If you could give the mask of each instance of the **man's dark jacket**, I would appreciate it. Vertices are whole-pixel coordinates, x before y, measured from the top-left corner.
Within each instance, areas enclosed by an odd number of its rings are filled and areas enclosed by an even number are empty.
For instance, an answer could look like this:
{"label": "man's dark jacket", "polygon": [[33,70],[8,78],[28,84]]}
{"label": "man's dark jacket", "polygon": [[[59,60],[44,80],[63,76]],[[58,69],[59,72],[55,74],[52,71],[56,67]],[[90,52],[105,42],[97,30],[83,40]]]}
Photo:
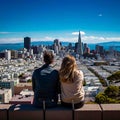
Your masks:
{"label": "man's dark jacket", "polygon": [[34,106],[38,107],[42,107],[43,105],[43,101],[45,101],[46,108],[47,107],[49,107],[56,106],[58,101],[58,94],[60,91],[59,76],[58,71],[52,68],[52,66],[45,64],[40,68],[36,69],[33,73],[32,78],[32,85],[34,93],[34,98],[33,102]]}

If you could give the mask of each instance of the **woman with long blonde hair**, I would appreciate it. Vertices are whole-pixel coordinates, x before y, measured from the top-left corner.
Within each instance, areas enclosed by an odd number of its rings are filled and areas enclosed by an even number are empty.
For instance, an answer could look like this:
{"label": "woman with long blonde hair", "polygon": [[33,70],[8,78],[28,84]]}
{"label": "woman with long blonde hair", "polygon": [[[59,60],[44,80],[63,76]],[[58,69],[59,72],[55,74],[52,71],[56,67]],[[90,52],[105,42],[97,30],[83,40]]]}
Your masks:
{"label": "woman with long blonde hair", "polygon": [[78,70],[75,58],[73,56],[69,55],[67,55],[67,56],[63,58],[60,70],[59,69],[59,74],[61,86],[61,104],[64,106],[68,107],[72,107],[73,102],[74,103],[74,107],[77,108],[79,108],[83,106],[84,104],[84,95],[83,82],[84,78],[83,73],[81,70]]}

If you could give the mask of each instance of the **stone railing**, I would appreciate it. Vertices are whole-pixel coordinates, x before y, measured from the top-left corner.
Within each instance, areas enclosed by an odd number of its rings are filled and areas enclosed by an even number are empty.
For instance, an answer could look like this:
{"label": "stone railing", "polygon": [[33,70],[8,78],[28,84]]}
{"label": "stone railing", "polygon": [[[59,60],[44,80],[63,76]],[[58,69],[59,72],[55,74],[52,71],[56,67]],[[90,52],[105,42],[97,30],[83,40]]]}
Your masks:
{"label": "stone railing", "polygon": [[55,108],[51,108],[44,110],[39,108],[35,108],[30,104],[19,104],[15,105],[5,104],[0,104],[0,120],[120,120],[120,104],[89,104],[85,104],[82,108],[73,110],[71,109],[66,108],[59,106]]}

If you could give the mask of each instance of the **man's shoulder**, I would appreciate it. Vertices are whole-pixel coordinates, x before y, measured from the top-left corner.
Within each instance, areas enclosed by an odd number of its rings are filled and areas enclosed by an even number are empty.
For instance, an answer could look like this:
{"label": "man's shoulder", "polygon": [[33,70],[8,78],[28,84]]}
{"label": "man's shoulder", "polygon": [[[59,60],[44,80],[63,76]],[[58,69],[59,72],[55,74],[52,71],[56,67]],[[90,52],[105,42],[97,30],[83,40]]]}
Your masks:
{"label": "man's shoulder", "polygon": [[51,74],[52,72],[52,76],[53,74],[58,76],[59,74],[58,70],[54,69],[52,69]]}
{"label": "man's shoulder", "polygon": [[53,69],[54,72],[58,73],[59,71],[57,69]]}
{"label": "man's shoulder", "polygon": [[40,69],[41,68],[38,68],[34,70],[34,74],[38,73]]}

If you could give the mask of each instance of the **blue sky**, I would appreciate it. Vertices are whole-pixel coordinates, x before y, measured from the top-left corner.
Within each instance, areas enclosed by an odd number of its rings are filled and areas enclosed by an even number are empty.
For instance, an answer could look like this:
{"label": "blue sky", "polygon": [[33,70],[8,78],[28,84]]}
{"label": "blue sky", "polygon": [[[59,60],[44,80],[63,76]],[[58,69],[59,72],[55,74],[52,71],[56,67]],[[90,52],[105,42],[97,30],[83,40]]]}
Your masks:
{"label": "blue sky", "polygon": [[120,41],[120,12],[119,14],[120,8],[120,0],[0,0],[0,43],[10,43],[23,42],[24,37],[28,36],[31,37],[32,42],[33,41],[45,41],[52,40],[52,41],[56,38],[60,40],[61,41],[65,41],[76,42],[78,39],[78,32],[80,29],[82,36],[82,41],[88,43],[94,43],[112,41]]}

